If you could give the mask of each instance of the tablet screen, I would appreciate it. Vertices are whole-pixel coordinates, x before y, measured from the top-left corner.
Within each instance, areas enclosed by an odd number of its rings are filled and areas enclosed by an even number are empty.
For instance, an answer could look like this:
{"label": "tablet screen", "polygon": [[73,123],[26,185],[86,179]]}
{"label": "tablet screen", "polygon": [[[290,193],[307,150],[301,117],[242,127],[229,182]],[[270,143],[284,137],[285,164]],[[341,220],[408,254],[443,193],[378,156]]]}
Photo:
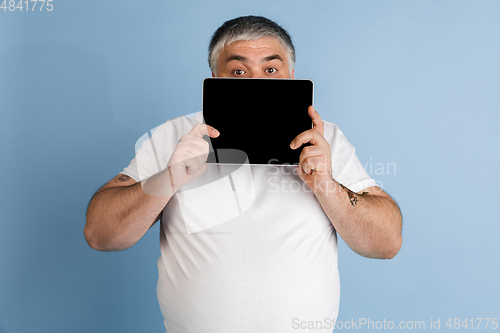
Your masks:
{"label": "tablet screen", "polygon": [[289,145],[296,136],[304,131],[312,128],[312,121],[308,114],[308,107],[313,104],[313,84],[311,80],[281,79],[214,78],[206,78],[203,83],[203,115],[205,123],[214,127],[221,133],[218,138],[210,138],[211,145],[214,153],[209,155],[206,163],[235,164],[283,165],[298,164],[302,148],[292,150]]}

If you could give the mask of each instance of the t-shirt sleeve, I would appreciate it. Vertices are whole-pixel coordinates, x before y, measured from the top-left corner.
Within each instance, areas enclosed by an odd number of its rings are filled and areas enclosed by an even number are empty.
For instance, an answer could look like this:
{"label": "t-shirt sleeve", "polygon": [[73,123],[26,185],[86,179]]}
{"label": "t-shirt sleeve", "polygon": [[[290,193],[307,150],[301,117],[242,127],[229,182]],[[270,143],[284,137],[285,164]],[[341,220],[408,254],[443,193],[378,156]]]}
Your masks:
{"label": "t-shirt sleeve", "polygon": [[355,147],[351,144],[348,141],[338,126],[330,122],[324,121],[324,137],[329,142],[331,150],[332,166],[332,175],[334,179],[354,192],[358,192],[372,186],[378,186],[375,181],[368,174],[359,160],[355,153]]}
{"label": "t-shirt sleeve", "polygon": [[138,182],[144,180],[165,169],[172,153],[175,148],[172,144],[173,141],[177,142],[177,141],[167,138],[167,133],[175,137],[177,133],[170,128],[169,128],[171,124],[167,122],[143,135],[136,143],[136,154],[134,158],[130,163],[121,173],[129,176]]}
{"label": "t-shirt sleeve", "polygon": [[125,169],[121,173],[129,176],[138,182],[146,179],[165,169],[175,149],[180,138],[189,132],[195,124],[203,122],[203,118],[201,112],[200,112],[172,119],[146,133],[137,141],[135,146],[136,154],[134,158]]}

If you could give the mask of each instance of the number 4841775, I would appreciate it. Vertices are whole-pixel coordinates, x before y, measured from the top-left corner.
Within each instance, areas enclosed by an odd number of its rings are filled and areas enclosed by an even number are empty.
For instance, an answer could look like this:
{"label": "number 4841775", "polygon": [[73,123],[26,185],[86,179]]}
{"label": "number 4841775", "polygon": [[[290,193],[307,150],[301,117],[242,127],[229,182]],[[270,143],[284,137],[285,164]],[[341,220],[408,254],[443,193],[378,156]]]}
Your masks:
{"label": "number 4841775", "polygon": [[[497,322],[498,318],[467,318],[463,319],[463,321],[459,318],[454,318],[452,322],[452,318],[449,318],[445,325],[447,327],[450,329],[488,329],[490,328],[494,330],[498,329],[499,323]],[[470,321],[470,325],[468,324]],[[490,323],[491,320],[491,325]]]}
{"label": "number 4841775", "polygon": [[[53,7],[52,0],[20,0],[16,4],[16,0],[4,0],[0,8],[6,11],[35,11],[36,8],[40,11],[44,10],[48,11],[52,11]],[[37,8],[37,3],[38,5],[39,8]]]}

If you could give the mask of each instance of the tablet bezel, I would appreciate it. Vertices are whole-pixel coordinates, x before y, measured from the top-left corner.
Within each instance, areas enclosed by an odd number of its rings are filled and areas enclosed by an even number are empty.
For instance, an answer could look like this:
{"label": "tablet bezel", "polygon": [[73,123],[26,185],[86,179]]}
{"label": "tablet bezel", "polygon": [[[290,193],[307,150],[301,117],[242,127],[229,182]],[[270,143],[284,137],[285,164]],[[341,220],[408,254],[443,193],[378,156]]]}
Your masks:
{"label": "tablet bezel", "polygon": [[[271,80],[275,82],[285,81],[288,82],[296,82],[303,85],[305,81],[310,87],[310,96],[308,94],[305,98],[309,101],[309,96],[310,98],[310,105],[314,105],[314,84],[312,80],[306,79],[291,79],[281,78],[277,79],[265,78],[229,78],[211,77],[203,80],[202,91],[202,109],[203,121],[205,124],[205,109],[206,87],[207,81],[212,82],[211,85],[214,82],[225,80],[230,80],[236,82],[240,80],[244,80],[248,82],[247,80],[257,81],[266,80]],[[207,162],[209,164],[232,165],[239,164],[243,164],[273,166],[288,166],[297,165],[299,162],[297,157],[297,161],[291,164],[290,161],[274,163],[249,163],[248,158],[245,163],[231,163],[217,162],[212,158],[208,157]],[[308,129],[312,128],[312,121],[307,114],[307,108],[304,111],[310,121],[307,126],[309,127],[303,129],[304,131]],[[211,154],[215,153],[212,147],[211,139],[207,136],[204,138],[209,142],[210,146],[210,150]],[[298,148],[299,152],[293,153],[297,155],[300,155],[301,148]],[[301,122],[305,121],[302,118]],[[299,132],[294,135],[300,134]],[[309,145],[308,143],[303,146]]]}

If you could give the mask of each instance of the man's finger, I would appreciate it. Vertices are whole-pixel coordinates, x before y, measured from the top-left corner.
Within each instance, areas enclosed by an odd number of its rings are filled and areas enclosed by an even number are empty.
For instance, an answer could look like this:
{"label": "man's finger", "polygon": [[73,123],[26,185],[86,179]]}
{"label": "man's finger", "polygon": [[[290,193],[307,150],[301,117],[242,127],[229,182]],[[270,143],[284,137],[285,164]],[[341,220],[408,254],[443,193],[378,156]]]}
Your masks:
{"label": "man's finger", "polygon": [[194,126],[189,133],[191,135],[202,138],[204,136],[202,135],[207,135],[211,137],[217,137],[220,133],[213,127],[209,125],[199,123]]}
{"label": "man's finger", "polygon": [[308,113],[311,118],[313,124],[313,128],[321,134],[324,135],[324,127],[323,122],[319,114],[314,108],[311,104],[308,109]]}
{"label": "man's finger", "polygon": [[322,156],[325,154],[325,150],[323,147],[311,145],[312,146],[307,146],[303,148],[299,157],[299,161],[302,161],[309,157]]}
{"label": "man's finger", "polygon": [[300,133],[291,143],[290,146],[293,149],[299,148],[302,144],[309,142],[313,145],[323,145],[326,141],[320,133],[313,129]]}
{"label": "man's finger", "polygon": [[307,174],[312,174],[313,171],[318,173],[322,173],[328,170],[328,166],[325,164],[325,160],[323,156],[310,156],[306,158],[299,164],[302,166],[302,170]]}
{"label": "man's finger", "polygon": [[208,143],[204,140],[197,138],[183,142],[183,150],[184,148],[186,153],[183,157],[186,159],[196,158],[199,162],[199,164],[203,164],[206,160],[208,155]]}
{"label": "man's finger", "polygon": [[197,157],[193,157],[185,160],[181,163],[186,167],[186,173],[189,175],[193,174],[199,169],[203,162],[198,159]]}

